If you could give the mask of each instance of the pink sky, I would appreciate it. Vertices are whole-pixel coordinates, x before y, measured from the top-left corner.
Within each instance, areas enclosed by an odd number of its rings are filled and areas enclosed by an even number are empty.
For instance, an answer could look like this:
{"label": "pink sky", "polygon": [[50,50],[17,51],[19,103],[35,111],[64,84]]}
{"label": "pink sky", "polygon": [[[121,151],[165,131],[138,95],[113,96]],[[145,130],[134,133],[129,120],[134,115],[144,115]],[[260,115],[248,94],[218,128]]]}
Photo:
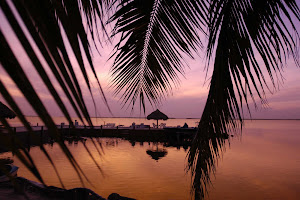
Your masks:
{"label": "pink sky", "polygon": [[[200,118],[206,101],[208,90],[209,81],[205,81],[205,73],[204,69],[205,63],[205,58],[195,55],[195,60],[190,59],[186,59],[189,65],[186,69],[185,78],[181,76],[181,85],[177,88],[173,88],[173,95],[170,96],[157,107],[171,118]],[[283,75],[285,79],[283,84],[279,84],[279,89],[272,94],[267,90],[268,107],[266,108],[258,104],[258,108],[256,111],[251,103],[250,107],[253,118],[288,119],[300,119],[300,79],[298,78],[300,69],[295,66],[293,59],[289,59],[284,67]],[[18,59],[42,100],[52,116],[62,116],[62,114],[56,105],[53,99],[42,82],[27,56],[21,46],[18,40],[7,23],[3,14],[0,10],[0,24],[1,30],[5,35]],[[109,70],[113,61],[107,61],[112,50],[113,44],[105,46],[100,50],[101,56],[95,51],[93,51],[93,61],[99,78],[106,95],[114,117],[144,117],[145,115],[139,111],[139,104],[131,113],[131,107],[121,109],[121,102],[119,101],[119,96],[113,97],[113,90],[108,87],[111,79]],[[26,115],[36,115],[30,106],[0,65],[0,79],[6,86]],[[99,94],[96,83],[90,70],[89,72],[91,81],[95,88],[93,93],[97,103],[98,117],[111,117]],[[83,90],[86,103],[90,112],[91,116],[95,116],[95,110],[92,103],[90,95],[84,83],[83,79],[79,74],[78,78]],[[54,85],[64,100],[65,98],[60,88],[49,69],[47,71],[54,81]],[[80,72],[74,56],[69,50],[72,63],[76,71]],[[146,116],[155,109],[148,105],[146,106]],[[75,117],[74,112],[70,108],[70,113]],[[198,54],[205,56],[203,51]],[[41,61],[46,67],[45,60]],[[212,74],[209,70],[208,77]],[[1,94],[0,101],[3,101]],[[246,114],[246,118],[250,117]],[[66,106],[68,103],[66,99]]]}

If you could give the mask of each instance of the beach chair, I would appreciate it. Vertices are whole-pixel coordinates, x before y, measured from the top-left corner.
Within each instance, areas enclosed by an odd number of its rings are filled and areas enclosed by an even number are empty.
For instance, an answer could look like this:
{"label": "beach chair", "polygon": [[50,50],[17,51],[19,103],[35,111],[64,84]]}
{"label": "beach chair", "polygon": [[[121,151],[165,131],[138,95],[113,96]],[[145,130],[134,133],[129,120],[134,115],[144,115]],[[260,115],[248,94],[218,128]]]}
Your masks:
{"label": "beach chair", "polygon": [[153,128],[157,128],[157,126],[154,122],[153,124]]}
{"label": "beach chair", "polygon": [[115,123],[108,123],[105,125],[109,128],[114,128],[115,127]]}
{"label": "beach chair", "polygon": [[136,125],[134,121],[131,126],[130,127],[130,128],[135,129],[136,127]]}
{"label": "beach chair", "polygon": [[158,126],[161,128],[165,128],[166,127],[166,123],[162,123]]}

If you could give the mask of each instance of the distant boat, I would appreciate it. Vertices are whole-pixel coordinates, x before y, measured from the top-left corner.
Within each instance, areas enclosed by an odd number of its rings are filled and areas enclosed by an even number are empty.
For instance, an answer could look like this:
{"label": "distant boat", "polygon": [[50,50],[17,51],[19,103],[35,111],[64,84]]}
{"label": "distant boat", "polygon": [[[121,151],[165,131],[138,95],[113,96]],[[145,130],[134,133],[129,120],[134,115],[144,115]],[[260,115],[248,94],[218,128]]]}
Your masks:
{"label": "distant boat", "polygon": [[[19,168],[19,167],[16,166],[12,164],[7,164],[3,166],[7,169],[5,170],[8,171],[10,175],[10,176],[14,177],[17,176],[17,172]],[[0,183],[3,182],[9,181],[10,180],[8,176],[6,176],[4,172],[0,170]]]}

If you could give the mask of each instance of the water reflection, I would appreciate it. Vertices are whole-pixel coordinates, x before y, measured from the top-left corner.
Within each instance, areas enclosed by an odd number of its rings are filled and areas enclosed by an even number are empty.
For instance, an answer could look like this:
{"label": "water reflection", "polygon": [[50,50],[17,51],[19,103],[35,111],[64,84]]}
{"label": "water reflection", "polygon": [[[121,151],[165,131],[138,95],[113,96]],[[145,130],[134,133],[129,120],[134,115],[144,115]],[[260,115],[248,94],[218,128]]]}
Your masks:
{"label": "water reflection", "polygon": [[217,128],[218,125],[214,126],[213,124],[207,123],[210,126],[206,126],[205,122],[202,121],[202,126],[200,121],[199,127],[204,127],[202,130],[199,128],[195,136],[188,155],[188,171],[190,171],[192,175],[192,193],[194,193],[194,200],[203,200],[208,193],[209,186],[213,185],[212,184],[211,179],[211,175],[216,172],[216,163],[217,163],[221,153],[225,150],[224,148],[226,140],[230,138],[225,128],[225,133],[221,128]]}
{"label": "water reflection", "polygon": [[150,150],[150,149],[145,152],[149,155],[150,155],[150,157],[158,162],[158,160],[166,156],[168,153],[166,149],[159,149],[157,146],[156,150]]}
{"label": "water reflection", "polygon": [[[145,162],[144,158],[146,159],[158,161],[167,160],[164,158],[169,157],[169,151],[171,147],[176,151],[183,152],[182,162],[187,151],[191,146],[194,137],[194,133],[187,133],[182,131],[180,132],[175,132],[161,133],[165,137],[158,137],[160,139],[143,137],[131,135],[130,138],[126,138],[131,148],[124,150],[129,151],[132,155],[139,154],[142,148],[144,157],[141,163]],[[212,138],[204,137],[200,140],[200,145],[197,145],[198,157],[197,164],[192,174],[193,182],[192,188],[195,192],[195,199],[201,199],[207,188],[207,184],[210,180],[210,170],[215,168],[214,163],[210,161],[212,156],[211,148],[214,144]],[[95,139],[89,139],[75,135],[72,136],[69,134],[63,137],[65,143],[73,152],[75,156],[83,154],[82,150],[83,150],[82,146],[88,145],[91,150],[94,148],[91,142]],[[119,151],[118,143],[123,140],[119,138],[105,138],[105,139],[97,137],[96,140],[101,149],[103,150],[102,144],[107,148]],[[50,139],[45,146],[48,146],[53,152],[57,151],[54,140]],[[123,167],[126,165],[125,169],[132,167],[135,171],[137,166],[130,166],[133,165],[129,162],[124,165],[119,165]],[[86,162],[83,158],[88,159],[89,156],[82,156],[77,160],[81,163]],[[28,147],[28,151],[31,151],[30,146],[31,142],[27,140]],[[87,162],[85,166],[89,167],[95,164],[92,162],[88,164]],[[167,171],[174,166],[171,165],[163,169]],[[111,158],[107,155],[104,159],[110,160]],[[36,152],[36,158],[39,159],[40,155]],[[115,155],[111,157],[114,158],[119,157],[119,155]],[[94,152],[100,152],[95,147]],[[60,154],[56,154],[55,157],[62,155]],[[224,142],[224,137],[220,139]],[[183,174],[185,169],[181,169]],[[70,175],[70,173],[63,172]],[[87,140],[89,144],[86,144]],[[99,163],[101,167],[103,165]]]}
{"label": "water reflection", "polygon": [[118,139],[107,139],[105,143],[106,147],[113,147],[118,146]]}
{"label": "water reflection", "polygon": [[[300,167],[300,133],[299,135],[300,125],[299,121],[261,121],[249,122],[244,130],[242,141],[234,137],[230,142],[231,149],[224,154],[222,160],[216,165],[218,157],[213,153],[215,148],[219,155],[224,151],[224,147],[227,140],[223,137],[204,137],[199,142],[196,148],[192,146],[192,138],[183,135],[178,141],[176,135],[160,142],[155,142],[146,140],[124,140],[117,138],[95,138],[97,144],[104,152],[102,156],[98,156],[97,150],[90,139],[85,142],[103,170],[105,177],[103,177],[84,148],[83,144],[79,142],[75,148],[74,141],[66,141],[70,150],[84,171],[95,187],[86,184],[86,186],[105,197],[114,192],[126,196],[145,200],[160,199],[202,199],[201,194],[209,193],[209,199],[213,200],[222,199],[243,199],[247,200],[258,199],[299,199],[300,177],[299,171]],[[44,145],[58,168],[65,185],[68,189],[82,186],[72,167],[66,159],[56,143],[49,143]],[[38,147],[32,147],[30,152],[47,184],[60,187],[59,181],[53,169]],[[199,152],[193,170],[186,174],[184,168],[187,163],[185,148],[189,151],[190,147]],[[14,156],[15,165],[19,166],[19,176],[37,181],[27,168]],[[149,150],[155,151],[156,147],[167,150],[168,154],[157,162],[145,152]],[[11,152],[1,153],[0,157],[12,157]],[[194,188],[195,194],[191,197],[190,188]],[[137,144],[132,148],[131,142]],[[207,187],[212,183],[214,187]],[[191,172],[193,172],[191,183]]]}

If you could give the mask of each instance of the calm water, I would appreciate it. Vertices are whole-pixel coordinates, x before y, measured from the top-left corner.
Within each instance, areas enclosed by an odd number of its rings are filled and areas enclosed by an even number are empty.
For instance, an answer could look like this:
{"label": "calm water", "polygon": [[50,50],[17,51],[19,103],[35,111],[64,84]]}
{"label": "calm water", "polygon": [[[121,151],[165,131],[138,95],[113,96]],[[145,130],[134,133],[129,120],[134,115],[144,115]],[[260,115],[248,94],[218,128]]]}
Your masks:
{"label": "calm water", "polygon": [[[246,127],[243,132],[242,136],[232,138],[225,151],[219,160],[215,176],[212,175],[212,185],[209,189],[209,199],[299,199],[300,193],[300,121],[260,121],[246,121]],[[181,199],[191,199],[190,192],[191,177],[185,172],[186,160],[186,153],[184,149],[177,149],[173,147],[164,147],[160,144],[137,143],[133,146],[130,142],[118,139],[100,139],[103,147],[103,153],[100,157],[96,152],[94,147],[88,139],[87,144],[104,172],[101,174],[81,144],[68,146],[94,186],[85,185],[106,198],[111,193],[116,192],[122,195],[138,199]],[[60,171],[64,183],[67,188],[82,187],[77,176],[57,145],[52,146],[45,145]],[[53,169],[41,153],[38,147],[30,149],[30,152],[39,168],[46,183],[50,185],[60,186]],[[157,161],[153,159],[145,152],[150,149],[155,151],[157,148],[166,150],[168,154]],[[20,166],[19,175],[29,179],[36,180],[15,157],[15,165]],[[0,154],[0,157],[13,156],[9,153]]]}

